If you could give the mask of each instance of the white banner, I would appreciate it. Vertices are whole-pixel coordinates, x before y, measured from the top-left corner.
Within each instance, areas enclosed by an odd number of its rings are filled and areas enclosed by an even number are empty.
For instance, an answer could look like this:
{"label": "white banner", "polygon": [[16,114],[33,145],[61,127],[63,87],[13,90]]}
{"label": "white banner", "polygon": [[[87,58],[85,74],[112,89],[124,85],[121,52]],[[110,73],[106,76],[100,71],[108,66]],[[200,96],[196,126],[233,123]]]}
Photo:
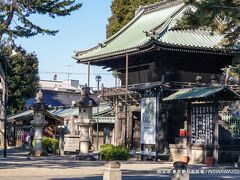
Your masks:
{"label": "white banner", "polygon": [[155,97],[149,97],[147,98],[142,98],[141,101],[141,144],[155,144],[156,142],[156,102],[157,98]]}

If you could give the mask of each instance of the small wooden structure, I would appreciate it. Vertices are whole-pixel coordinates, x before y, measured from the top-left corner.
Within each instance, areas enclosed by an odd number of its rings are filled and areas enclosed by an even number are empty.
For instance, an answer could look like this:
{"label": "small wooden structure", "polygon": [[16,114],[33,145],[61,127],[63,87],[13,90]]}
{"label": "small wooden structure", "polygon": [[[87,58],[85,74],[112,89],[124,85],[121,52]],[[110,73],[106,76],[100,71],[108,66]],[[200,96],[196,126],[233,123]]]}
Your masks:
{"label": "small wooden structure", "polygon": [[184,89],[182,89],[171,95],[167,97],[163,98],[163,102],[172,102],[177,103],[182,101],[186,104],[187,110],[187,115],[186,124],[184,128],[187,132],[185,137],[181,137],[186,139],[185,143],[169,144],[171,157],[176,160],[181,154],[188,155],[190,158],[192,163],[201,163],[206,162],[207,157],[211,157],[215,159],[215,163],[218,163],[219,132],[218,124],[219,116],[218,103],[224,101],[232,101],[239,100],[240,96],[230,89],[225,86],[211,86],[207,87],[199,87]]}
{"label": "small wooden structure", "polygon": [[[8,119],[8,129],[9,135],[8,139],[10,147],[11,146],[22,147],[24,144],[24,136],[25,134],[30,136],[32,127],[30,121],[33,120],[34,115],[34,111],[32,110],[28,110],[24,112],[10,117]],[[57,126],[62,125],[63,125],[63,118],[59,116],[53,114],[47,111],[45,111],[45,117],[47,122],[48,120],[48,124],[44,127],[43,132],[43,136],[51,137],[55,137],[56,135],[57,130]]]}

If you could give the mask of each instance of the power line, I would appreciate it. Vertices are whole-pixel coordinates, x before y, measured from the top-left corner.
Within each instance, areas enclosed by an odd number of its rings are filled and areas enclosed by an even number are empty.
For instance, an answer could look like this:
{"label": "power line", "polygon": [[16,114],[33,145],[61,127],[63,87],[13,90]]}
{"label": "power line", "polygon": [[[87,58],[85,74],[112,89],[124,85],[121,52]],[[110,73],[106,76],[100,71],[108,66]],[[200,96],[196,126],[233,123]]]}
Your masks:
{"label": "power line", "polygon": [[[43,74],[60,74],[75,75],[86,75],[89,73],[83,73],[73,72],[69,73],[71,72],[60,72],[48,71],[50,72],[46,71],[41,71],[38,73]],[[104,73],[92,73],[90,74],[99,75],[107,75],[114,76],[112,74]]]}

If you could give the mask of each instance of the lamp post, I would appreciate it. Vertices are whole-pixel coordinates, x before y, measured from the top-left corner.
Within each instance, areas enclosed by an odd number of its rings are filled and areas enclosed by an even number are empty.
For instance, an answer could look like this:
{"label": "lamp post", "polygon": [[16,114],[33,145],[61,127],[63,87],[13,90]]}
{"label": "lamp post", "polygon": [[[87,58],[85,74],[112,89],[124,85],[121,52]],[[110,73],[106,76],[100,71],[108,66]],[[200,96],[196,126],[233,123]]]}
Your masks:
{"label": "lamp post", "polygon": [[5,70],[4,77],[4,91],[3,96],[4,96],[3,98],[4,102],[2,103],[4,103],[3,107],[4,109],[3,108],[4,118],[4,146],[3,157],[7,157],[7,105],[8,93],[7,95],[8,88],[7,81],[8,71],[7,73],[8,68],[7,67],[9,58],[17,54],[18,53],[14,51],[13,49],[10,55],[11,56],[6,56],[5,59],[5,65],[4,72]]}
{"label": "lamp post", "polygon": [[97,93],[98,103],[99,101],[97,108],[97,140],[96,145],[98,151],[99,137],[99,125],[98,127],[99,119],[99,108],[100,102],[98,97],[99,95],[99,84],[102,78],[100,75],[98,75],[95,77],[95,81],[96,80],[98,84],[97,85]]}
{"label": "lamp post", "polygon": [[4,149],[3,156],[6,157],[7,157],[7,131],[6,133],[7,129],[7,69],[8,57],[6,57],[5,60],[5,70],[4,85],[4,98],[3,96],[4,100]]}

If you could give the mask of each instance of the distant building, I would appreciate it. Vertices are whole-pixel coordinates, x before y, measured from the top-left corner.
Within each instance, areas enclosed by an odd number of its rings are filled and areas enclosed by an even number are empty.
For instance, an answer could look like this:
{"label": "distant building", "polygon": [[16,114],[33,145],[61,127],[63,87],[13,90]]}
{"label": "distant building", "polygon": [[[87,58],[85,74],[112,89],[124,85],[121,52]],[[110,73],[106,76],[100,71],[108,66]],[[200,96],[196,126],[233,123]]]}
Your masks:
{"label": "distant building", "polygon": [[[69,132],[73,135],[76,143],[73,147],[77,147],[73,151],[78,150],[79,146],[79,134],[75,133],[75,131],[78,127],[74,123],[74,118],[78,113],[78,109],[72,107],[73,102],[79,100],[81,96],[81,87],[78,80],[55,81],[41,80],[39,82],[39,88],[43,93],[44,100],[42,101],[50,107],[46,114],[46,118],[49,122],[45,129],[46,132],[44,133],[46,136],[55,137],[56,135],[58,125],[64,125],[68,128]],[[30,122],[33,118],[33,110],[26,110],[26,111],[8,118],[9,122],[9,132],[11,132],[11,140],[10,144],[20,146],[22,146],[23,134],[25,133],[29,133],[32,127]],[[102,102],[99,108],[99,145],[106,143],[110,143],[113,136],[113,133],[115,118],[112,114],[112,107],[106,102]],[[90,139],[94,148],[96,141],[96,124],[94,124],[90,131]],[[31,98],[26,101],[26,108],[29,109],[35,101],[35,98]],[[93,110],[93,117],[96,123],[97,122],[97,109],[96,106]],[[96,96],[93,92],[92,97],[98,102]],[[67,146],[64,150],[70,150]],[[47,127],[51,125],[51,128]]]}
{"label": "distant building", "polygon": [[81,86],[79,84],[79,80],[72,80],[56,81],[44,80],[40,80],[39,83],[39,89],[46,90],[58,91],[75,92],[81,92]]}

